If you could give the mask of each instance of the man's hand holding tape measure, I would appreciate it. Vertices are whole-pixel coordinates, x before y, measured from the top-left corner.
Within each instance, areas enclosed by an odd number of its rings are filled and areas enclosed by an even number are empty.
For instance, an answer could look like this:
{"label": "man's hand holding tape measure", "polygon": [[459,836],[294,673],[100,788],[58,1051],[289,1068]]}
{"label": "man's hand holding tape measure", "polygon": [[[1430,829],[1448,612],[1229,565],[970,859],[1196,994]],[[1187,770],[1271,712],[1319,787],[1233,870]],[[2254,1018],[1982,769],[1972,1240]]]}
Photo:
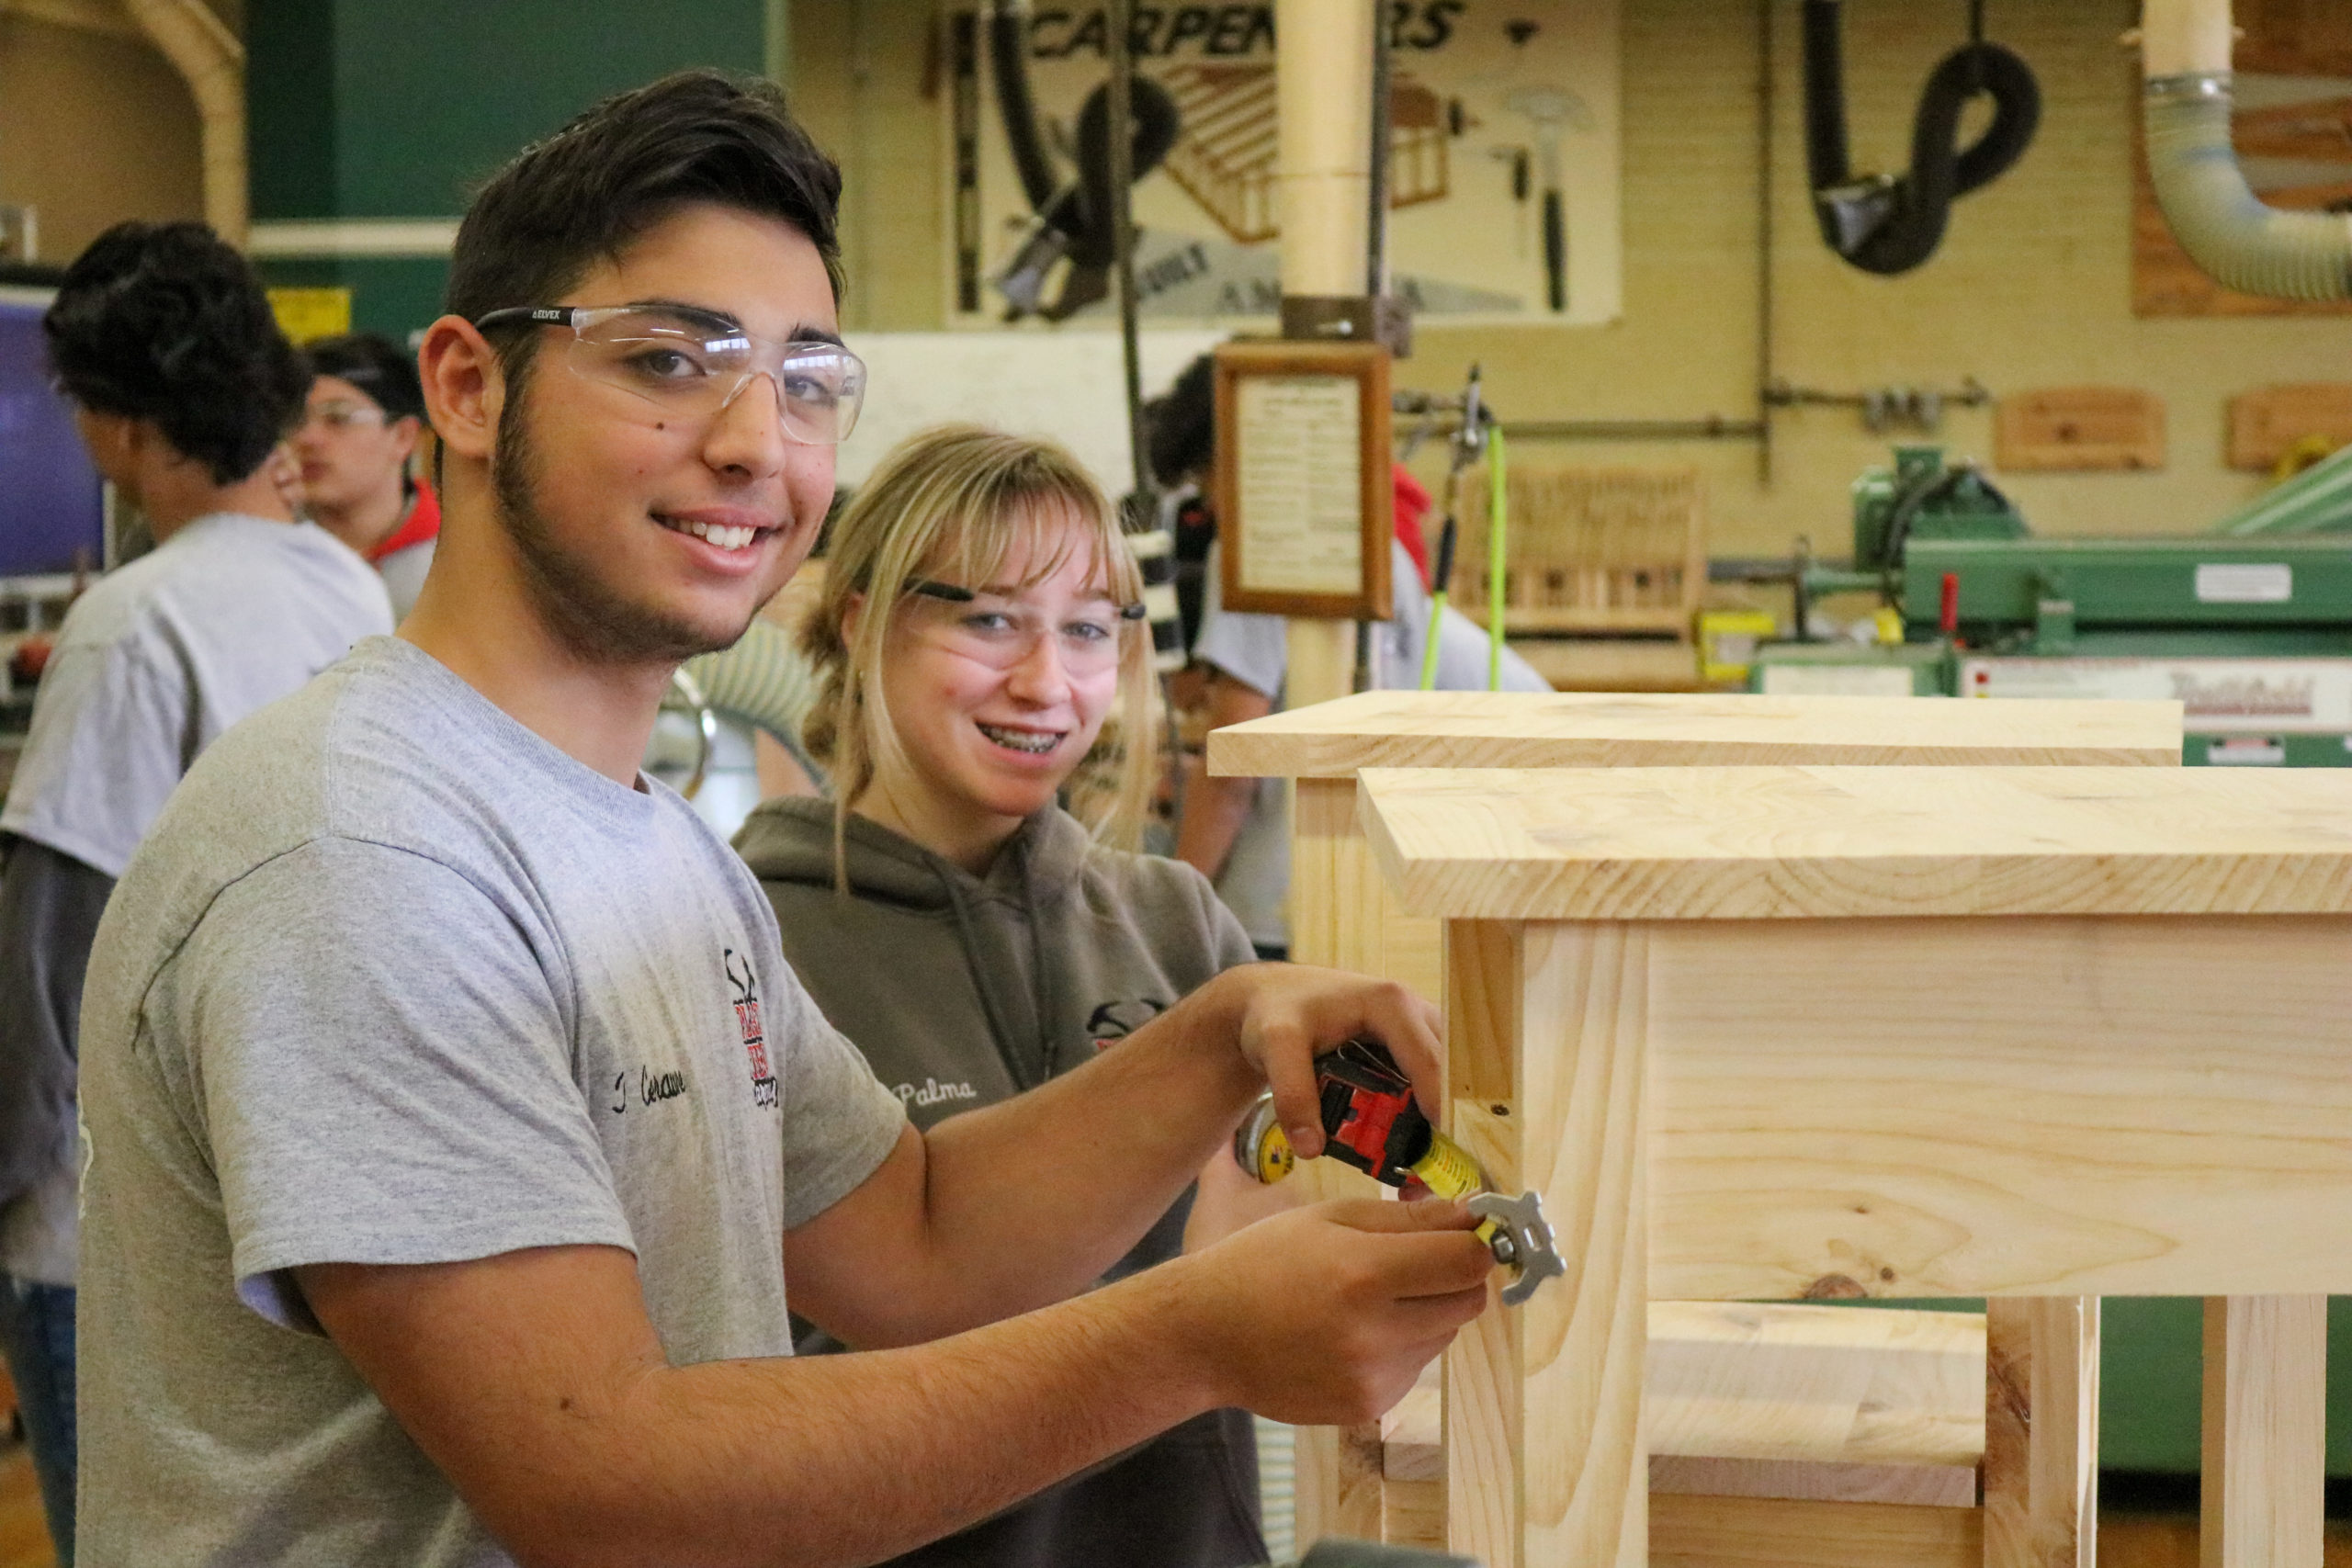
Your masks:
{"label": "man's hand holding tape measure", "polygon": [[[1268,1040],[1269,1028],[1243,1029],[1242,1050],[1261,1065],[1270,1088],[1237,1132],[1234,1156],[1244,1172],[1268,1185],[1286,1178],[1295,1160],[1329,1155],[1406,1193],[1464,1202],[1493,1258],[1514,1274],[1502,1297],[1511,1306],[1524,1303],[1545,1280],[1565,1272],[1535,1192],[1513,1198],[1496,1192],[1473,1156],[1438,1130],[1430,1109],[1439,1103],[1443,1083],[1434,1008],[1400,987],[1374,987],[1362,994],[1374,1000],[1365,1016],[1335,1050],[1300,1052],[1295,1039]],[[1329,1041],[1332,1021],[1317,1020],[1306,1037]],[[1307,1056],[1306,1075],[1298,1072],[1301,1055]]]}
{"label": "man's hand holding tape measure", "polygon": [[[1317,1425],[1368,1420],[1400,1399],[1430,1359],[1488,1304],[1487,1280],[1498,1261],[1513,1270],[1505,1299],[1519,1302],[1560,1266],[1531,1195],[1507,1201],[1489,1192],[1475,1161],[1434,1129],[1426,1108],[1438,1103],[1443,1087],[1436,1010],[1404,988],[1298,965],[1252,968],[1235,1031],[1243,1063],[1269,1086],[1236,1136],[1235,1159],[1258,1180],[1280,1180],[1296,1157],[1338,1156],[1396,1188],[1417,1182],[1434,1195],[1429,1201],[1392,1202],[1371,1199],[1325,1202],[1267,1218],[1183,1262],[1206,1288],[1250,1292],[1259,1310],[1199,1314],[1193,1321],[1247,1325],[1210,1349],[1210,1360],[1231,1373],[1237,1401],[1274,1418]],[[1283,1310],[1262,1310],[1271,1296]]]}

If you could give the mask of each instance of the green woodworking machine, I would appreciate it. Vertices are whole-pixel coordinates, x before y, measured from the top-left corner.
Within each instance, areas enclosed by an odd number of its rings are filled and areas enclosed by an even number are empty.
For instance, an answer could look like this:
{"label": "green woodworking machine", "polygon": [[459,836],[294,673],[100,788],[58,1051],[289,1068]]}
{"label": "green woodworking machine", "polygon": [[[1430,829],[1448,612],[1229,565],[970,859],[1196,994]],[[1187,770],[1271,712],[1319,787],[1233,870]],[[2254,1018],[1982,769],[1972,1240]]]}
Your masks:
{"label": "green woodworking machine", "polygon": [[1800,554],[1791,570],[1801,628],[1822,596],[1863,592],[1881,597],[1883,641],[1802,641],[1764,645],[1750,669],[1750,688],[1766,693],[2025,697],[2177,698],[2185,704],[2185,761],[2191,764],[2352,766],[2352,448],[2337,454],[2196,536],[2140,538],[2037,538],[2015,506],[1971,463],[1948,464],[1940,447],[1901,446],[1892,468],[1868,471],[1854,484],[1851,565],[1829,566]]}

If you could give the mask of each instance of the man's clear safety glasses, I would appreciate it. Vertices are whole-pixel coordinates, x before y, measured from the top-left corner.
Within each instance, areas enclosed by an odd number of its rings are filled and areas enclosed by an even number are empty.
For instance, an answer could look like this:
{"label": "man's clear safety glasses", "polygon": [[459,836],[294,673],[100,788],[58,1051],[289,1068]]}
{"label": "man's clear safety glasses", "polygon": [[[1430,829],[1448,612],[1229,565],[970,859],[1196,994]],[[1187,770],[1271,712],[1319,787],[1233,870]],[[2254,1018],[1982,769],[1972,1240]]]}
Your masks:
{"label": "man's clear safety glasses", "polygon": [[571,371],[589,380],[625,390],[681,420],[714,419],[760,375],[772,378],[786,435],[805,445],[835,445],[850,435],[862,405],[867,368],[856,355],[836,343],[803,341],[775,342],[750,334],[726,317],[687,307],[627,305],[608,307],[522,306],[494,310],[473,321],[479,331],[505,326],[560,326],[572,332],[565,360]]}

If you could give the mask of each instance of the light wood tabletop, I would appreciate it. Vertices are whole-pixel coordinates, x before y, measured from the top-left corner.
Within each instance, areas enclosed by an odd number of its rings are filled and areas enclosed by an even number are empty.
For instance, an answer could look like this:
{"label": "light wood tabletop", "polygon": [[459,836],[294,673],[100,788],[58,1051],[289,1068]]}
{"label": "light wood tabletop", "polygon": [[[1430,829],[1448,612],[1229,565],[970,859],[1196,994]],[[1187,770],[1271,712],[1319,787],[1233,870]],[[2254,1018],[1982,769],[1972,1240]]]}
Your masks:
{"label": "light wood tabletop", "polygon": [[2041,764],[2177,766],[2182,752],[2182,706],[2177,702],[1894,698],[1692,694],[1440,693],[1385,691],[1362,694],[1212,731],[1208,739],[1208,769],[1212,774],[1342,779],[1365,767],[1513,768],[1838,763],[1892,765]]}
{"label": "light wood tabletop", "polygon": [[1362,774],[1361,820],[1378,861],[1410,914],[1456,919],[1692,920],[2010,915],[2327,914],[2352,912],[2352,773],[2332,770],[1778,767],[1526,771],[1368,770]]}

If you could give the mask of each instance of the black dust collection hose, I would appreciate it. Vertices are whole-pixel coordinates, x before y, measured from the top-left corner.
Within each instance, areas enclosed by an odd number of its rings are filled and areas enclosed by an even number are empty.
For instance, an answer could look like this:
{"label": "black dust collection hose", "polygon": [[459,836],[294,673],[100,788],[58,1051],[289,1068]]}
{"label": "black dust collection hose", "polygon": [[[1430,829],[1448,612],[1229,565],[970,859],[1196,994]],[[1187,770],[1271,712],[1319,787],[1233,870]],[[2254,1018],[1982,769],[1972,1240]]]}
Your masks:
{"label": "black dust collection hose", "polygon": [[[1039,224],[999,285],[1013,307],[1012,318],[1035,311],[1050,321],[1059,321],[1109,294],[1108,272],[1117,250],[1112,198],[1110,87],[1097,87],[1081,105],[1075,128],[1076,179],[1064,180],[1040,130],[1026,67],[1030,9],[1025,0],[997,0],[989,12],[989,43],[1000,116],[1023,194]],[[1132,178],[1138,181],[1163,161],[1181,131],[1181,114],[1169,90],[1146,75],[1134,76],[1129,96]],[[1072,263],[1057,297],[1049,301],[1041,297],[1045,275],[1064,255]]]}
{"label": "black dust collection hose", "polygon": [[[2004,174],[2024,154],[2039,123],[2041,97],[2036,78],[2019,55],[1981,38],[1981,1],[1974,10],[1976,36],[1941,61],[1927,82],[1914,118],[1911,169],[1902,175],[1853,175],[1849,164],[1842,54],[1842,0],[1804,0],[1806,137],[1810,183],[1824,241],[1841,257],[1861,270],[1890,276],[1914,269],[1932,256],[1946,231],[1951,203]],[[1963,150],[1956,142],[1965,104],[1981,94],[1993,98],[1994,118],[1978,139]]]}
{"label": "black dust collection hose", "polygon": [[1052,158],[1039,132],[1028,79],[1026,62],[1030,16],[1026,0],[999,0],[990,9],[989,23],[990,59],[1001,121],[1026,200],[1034,212],[1043,213],[1053,201],[1059,185]]}

